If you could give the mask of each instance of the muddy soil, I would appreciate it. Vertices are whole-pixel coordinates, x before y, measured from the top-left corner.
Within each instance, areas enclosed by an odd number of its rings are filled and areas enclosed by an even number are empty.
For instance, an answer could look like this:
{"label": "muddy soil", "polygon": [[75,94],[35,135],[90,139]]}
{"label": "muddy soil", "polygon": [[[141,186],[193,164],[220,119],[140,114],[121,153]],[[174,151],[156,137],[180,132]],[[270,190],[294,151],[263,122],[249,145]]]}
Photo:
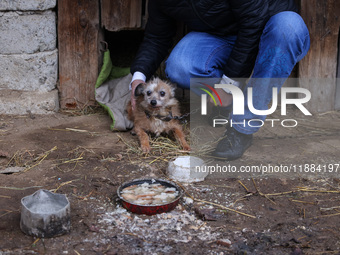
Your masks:
{"label": "muddy soil", "polygon": [[[192,184],[181,184],[186,192],[177,207],[171,212],[151,216],[137,215],[124,209],[117,198],[116,191],[120,184],[133,179],[147,177],[167,179],[166,170],[170,158],[185,154],[177,148],[165,153],[154,145],[152,155],[144,155],[140,153],[137,139],[128,132],[113,132],[109,131],[110,119],[105,113],[99,112],[90,115],[56,114],[49,116],[0,116],[0,254],[196,254],[340,254],[340,160],[340,113],[335,112],[299,119],[299,127],[291,130],[263,128],[254,138],[254,144],[241,159],[226,164],[237,168],[255,166],[286,166],[304,170],[295,172],[231,175],[224,173],[211,173],[203,182]],[[23,234],[20,229],[20,200],[39,189],[46,189],[59,193],[66,194],[71,204],[71,232],[55,238],[36,238]]]}

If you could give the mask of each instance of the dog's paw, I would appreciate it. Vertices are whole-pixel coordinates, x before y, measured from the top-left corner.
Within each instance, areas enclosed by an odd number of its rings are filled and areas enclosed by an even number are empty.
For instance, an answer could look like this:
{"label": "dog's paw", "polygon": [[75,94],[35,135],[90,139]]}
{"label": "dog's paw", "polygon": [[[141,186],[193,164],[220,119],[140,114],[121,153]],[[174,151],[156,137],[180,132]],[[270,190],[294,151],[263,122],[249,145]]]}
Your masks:
{"label": "dog's paw", "polygon": [[188,151],[192,150],[191,149],[189,145],[184,145],[183,148],[183,150]]}
{"label": "dog's paw", "polygon": [[145,153],[149,153],[151,150],[151,149],[150,145],[145,145],[145,144],[141,146],[143,152]]}

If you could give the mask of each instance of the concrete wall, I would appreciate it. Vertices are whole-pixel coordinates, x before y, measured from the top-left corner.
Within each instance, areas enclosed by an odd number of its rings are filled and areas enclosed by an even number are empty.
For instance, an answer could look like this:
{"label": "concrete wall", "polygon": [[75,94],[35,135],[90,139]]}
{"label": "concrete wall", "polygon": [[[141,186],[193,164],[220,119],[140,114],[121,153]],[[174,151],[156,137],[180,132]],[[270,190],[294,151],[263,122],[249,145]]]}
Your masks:
{"label": "concrete wall", "polygon": [[56,0],[0,0],[0,114],[27,114],[27,112],[38,114],[45,114],[54,112],[59,109],[58,94],[56,87],[58,76],[58,52],[56,48],[57,39],[56,16],[54,9],[56,5]]}

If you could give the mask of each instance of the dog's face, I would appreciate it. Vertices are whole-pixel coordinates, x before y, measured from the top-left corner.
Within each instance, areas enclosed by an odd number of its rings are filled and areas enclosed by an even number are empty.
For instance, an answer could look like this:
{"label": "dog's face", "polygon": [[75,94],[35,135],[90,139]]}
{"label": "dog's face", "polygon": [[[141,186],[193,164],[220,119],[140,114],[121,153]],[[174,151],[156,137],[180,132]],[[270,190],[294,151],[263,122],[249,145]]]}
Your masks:
{"label": "dog's face", "polygon": [[144,84],[142,88],[138,88],[135,90],[140,90],[136,93],[145,95],[144,96],[144,101],[143,103],[145,107],[152,109],[157,109],[169,106],[169,105],[173,104],[173,100],[175,92],[174,93],[175,88],[172,84],[165,82],[158,78],[156,78],[152,80],[145,84]]}

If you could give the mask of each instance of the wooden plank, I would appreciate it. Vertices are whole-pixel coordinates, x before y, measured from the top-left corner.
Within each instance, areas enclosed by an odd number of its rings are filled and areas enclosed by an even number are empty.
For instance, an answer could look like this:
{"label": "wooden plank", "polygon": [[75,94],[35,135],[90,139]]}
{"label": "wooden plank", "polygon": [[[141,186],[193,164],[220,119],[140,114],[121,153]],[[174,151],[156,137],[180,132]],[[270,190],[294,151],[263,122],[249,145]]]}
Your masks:
{"label": "wooden plank", "polygon": [[87,0],[70,1],[68,0],[58,0],[58,38],[59,60],[59,66],[60,100],[61,108],[81,108],[85,105],[92,105],[95,103],[94,90],[95,83],[99,72],[99,62],[100,54],[98,41],[100,40],[99,9],[99,1]]}
{"label": "wooden plank", "polygon": [[125,29],[140,28],[142,21],[142,0],[101,0],[101,23],[103,28],[110,31],[117,31]]}
{"label": "wooden plank", "polygon": [[335,110],[340,110],[340,36],[339,34],[338,47],[338,59],[337,61],[338,65],[337,74],[336,87],[336,91],[335,106]]}
{"label": "wooden plank", "polygon": [[299,70],[300,86],[306,88],[311,92],[312,98],[305,107],[312,112],[322,112],[334,110],[335,104],[336,74],[337,63],[338,41],[340,21],[340,5],[338,0],[301,0],[301,14],[305,21],[310,32],[311,42],[311,46],[309,51],[305,58],[299,63]]}

